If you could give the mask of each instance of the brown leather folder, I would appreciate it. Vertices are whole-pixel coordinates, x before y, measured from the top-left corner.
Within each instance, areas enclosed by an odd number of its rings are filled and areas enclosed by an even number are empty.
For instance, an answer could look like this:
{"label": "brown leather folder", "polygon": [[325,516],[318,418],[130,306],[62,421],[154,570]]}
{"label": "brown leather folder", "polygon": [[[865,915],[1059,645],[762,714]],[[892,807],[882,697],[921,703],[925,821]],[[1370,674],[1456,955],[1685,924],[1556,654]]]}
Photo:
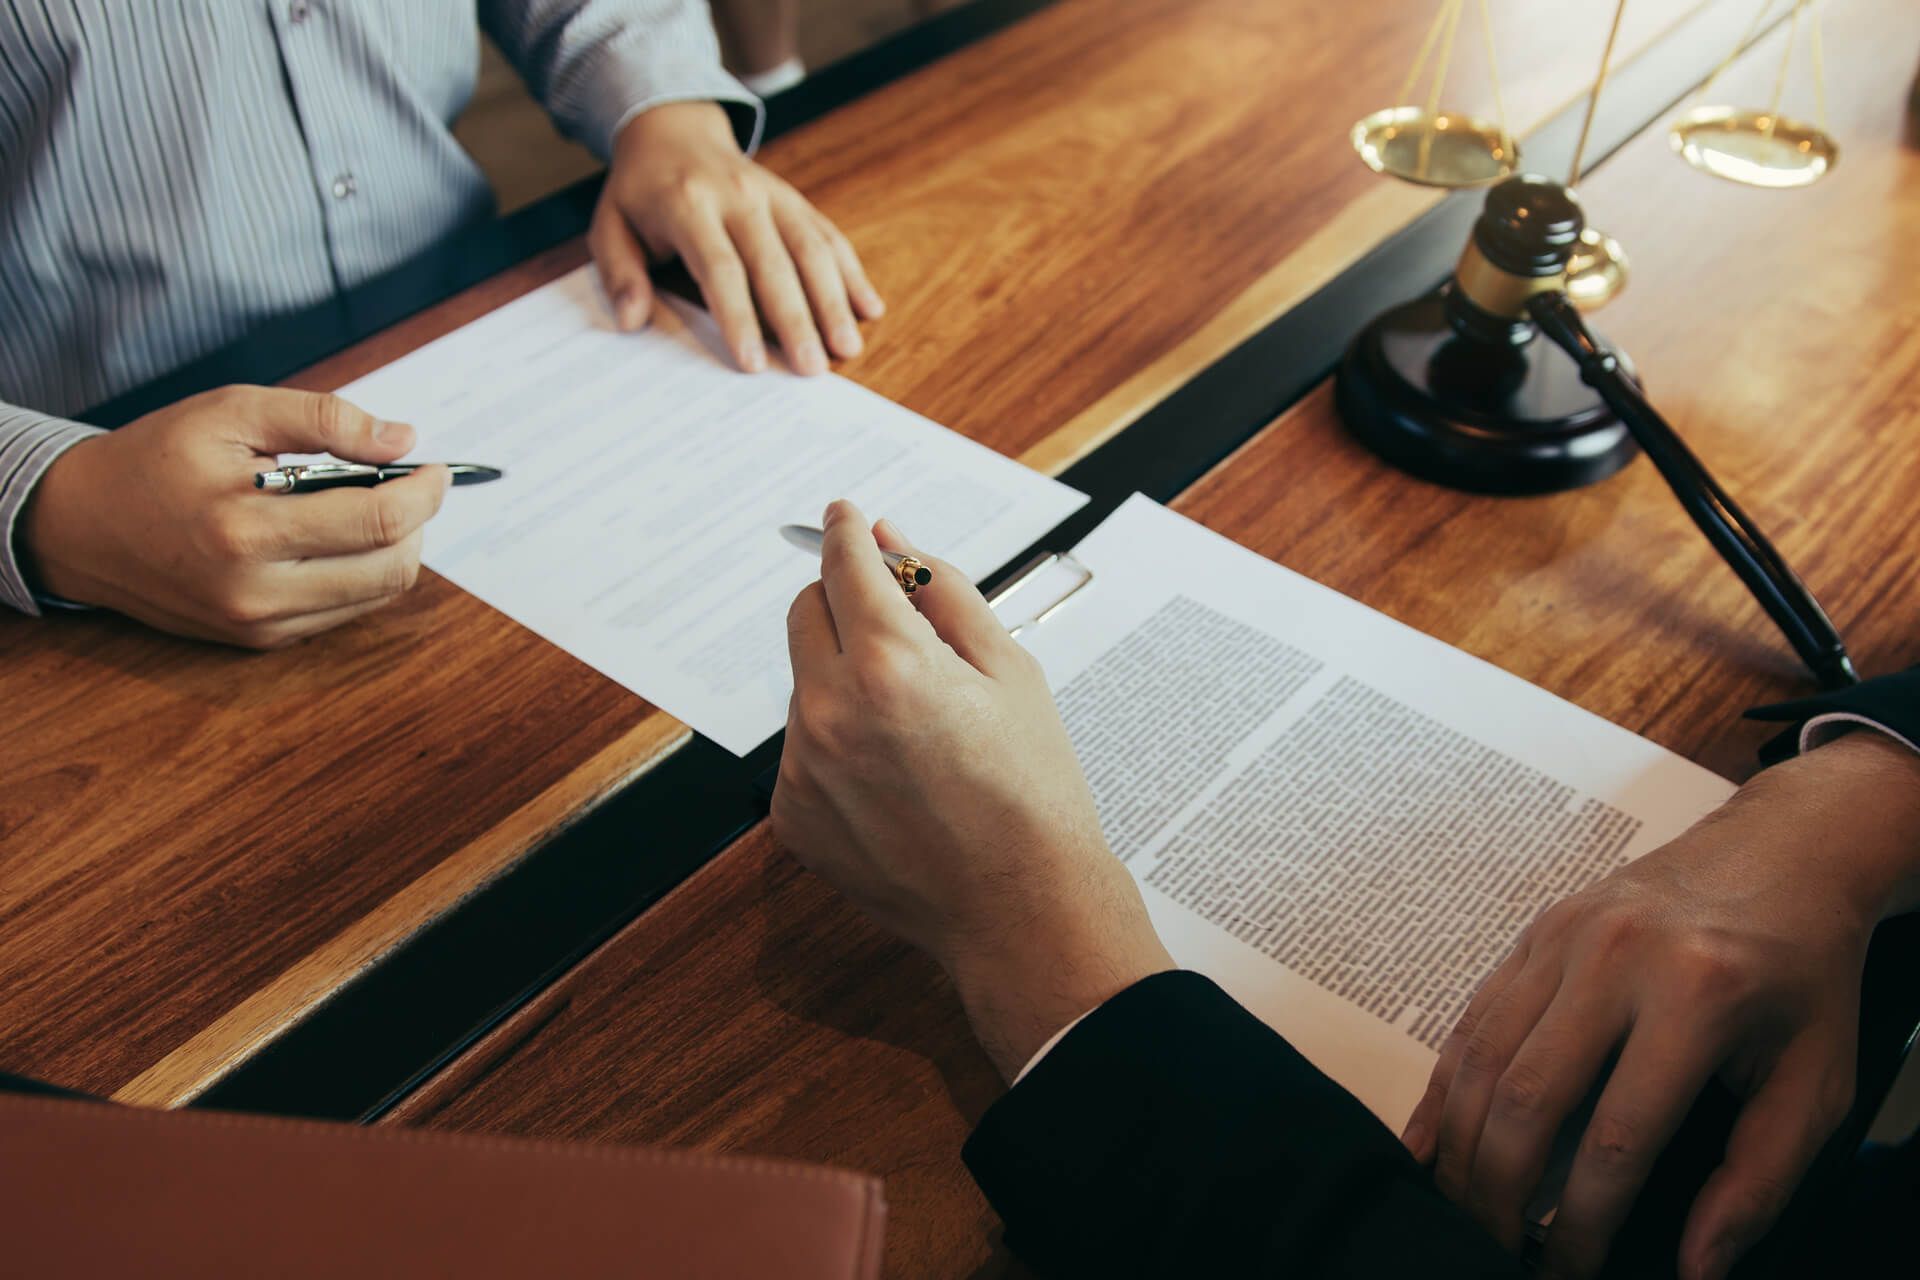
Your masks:
{"label": "brown leather folder", "polygon": [[454,1277],[654,1277],[696,1280],[870,1280],[879,1276],[885,1207],[877,1178],[781,1161],[611,1145],[584,1145],[286,1120],[212,1112],[164,1112],[58,1099],[0,1094],[0,1275],[11,1277]]}

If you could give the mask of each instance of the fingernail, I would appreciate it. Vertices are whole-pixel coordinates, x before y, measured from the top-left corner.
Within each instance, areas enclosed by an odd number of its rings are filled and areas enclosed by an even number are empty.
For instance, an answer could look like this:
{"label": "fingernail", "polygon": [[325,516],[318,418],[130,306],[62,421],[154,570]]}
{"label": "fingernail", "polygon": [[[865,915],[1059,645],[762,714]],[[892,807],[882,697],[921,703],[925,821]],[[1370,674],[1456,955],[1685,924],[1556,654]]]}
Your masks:
{"label": "fingernail", "polygon": [[1418,1120],[1413,1120],[1406,1126],[1401,1139],[1403,1144],[1414,1156],[1419,1157],[1423,1152],[1428,1133],[1426,1125]]}
{"label": "fingernail", "polygon": [[817,340],[809,339],[800,343],[794,355],[794,361],[797,371],[807,375],[814,375],[824,371],[827,366],[827,360],[824,350]]}
{"label": "fingernail", "polygon": [[616,309],[618,320],[623,329],[631,330],[639,326],[640,320],[640,299],[635,289],[629,287],[618,294],[616,300]]}
{"label": "fingernail", "polygon": [[827,505],[823,513],[822,522],[823,531],[831,527],[840,516],[843,504],[841,500],[835,500]]}
{"label": "fingernail", "polygon": [[749,342],[742,354],[741,361],[743,367],[747,372],[757,373],[765,370],[767,363],[767,356],[764,344],[757,340]]}
{"label": "fingernail", "polygon": [[882,535],[887,541],[903,547],[912,545],[893,521],[889,518],[882,518],[879,522],[879,528]]}
{"label": "fingernail", "polygon": [[382,420],[376,423],[373,433],[374,442],[385,445],[397,445],[410,444],[413,436],[412,428],[408,424]]}
{"label": "fingernail", "polygon": [[849,358],[859,355],[863,349],[863,342],[856,325],[847,324],[835,328],[833,335],[834,347],[843,358]]}

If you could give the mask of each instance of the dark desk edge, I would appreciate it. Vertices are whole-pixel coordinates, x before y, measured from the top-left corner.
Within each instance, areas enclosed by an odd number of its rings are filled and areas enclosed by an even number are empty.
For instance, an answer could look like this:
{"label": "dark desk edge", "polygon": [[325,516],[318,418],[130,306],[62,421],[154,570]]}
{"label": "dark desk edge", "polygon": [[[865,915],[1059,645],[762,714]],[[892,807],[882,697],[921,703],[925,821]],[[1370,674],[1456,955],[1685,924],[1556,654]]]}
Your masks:
{"label": "dark desk edge", "polygon": [[[777,737],[742,760],[698,737],[426,929],[207,1091],[196,1105],[371,1121],[754,825],[765,811],[755,780],[778,763]],[[1062,476],[1093,500],[1009,566],[1042,549],[1070,546],[1136,490],[1169,501],[1329,376],[1348,337],[1381,309],[1438,284],[1448,274],[1482,198],[1479,192],[1459,192],[1375,249],[1328,286],[1241,345]],[[1719,63],[1743,19],[1724,4],[1690,16],[1676,32],[1618,72],[1601,107],[1590,149],[1599,163],[1659,118]],[[340,346],[486,275],[577,232],[592,204],[590,182],[543,203],[483,248],[485,267],[396,272],[389,295],[335,307],[328,339]],[[1043,6],[1048,0],[981,1],[853,59],[770,106],[774,129],[791,128]],[[1883,1097],[1914,1027],[1913,992],[1869,975],[1862,1039],[1862,1099]],[[1569,160],[1585,102],[1564,109],[1526,141],[1528,167],[1557,173]],[[296,359],[272,341],[261,352],[223,353],[228,359],[268,361],[266,378],[283,376],[323,355],[310,343]],[[1896,950],[1905,966],[1920,947],[1920,928],[1882,930],[1875,957]],[[1822,1160],[1846,1160],[1845,1134]],[[211,376],[227,381],[242,374],[229,362]]]}

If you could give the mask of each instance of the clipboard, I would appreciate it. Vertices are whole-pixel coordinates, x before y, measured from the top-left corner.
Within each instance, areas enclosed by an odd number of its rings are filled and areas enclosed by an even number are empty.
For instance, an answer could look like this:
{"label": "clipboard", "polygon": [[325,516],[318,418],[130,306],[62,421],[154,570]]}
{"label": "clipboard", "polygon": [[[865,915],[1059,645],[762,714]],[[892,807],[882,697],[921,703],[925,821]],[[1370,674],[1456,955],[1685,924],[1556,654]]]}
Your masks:
{"label": "clipboard", "polygon": [[1043,624],[1092,583],[1094,573],[1070,553],[1042,551],[986,596],[989,606],[1007,627],[1009,635],[1016,638],[1024,631]]}

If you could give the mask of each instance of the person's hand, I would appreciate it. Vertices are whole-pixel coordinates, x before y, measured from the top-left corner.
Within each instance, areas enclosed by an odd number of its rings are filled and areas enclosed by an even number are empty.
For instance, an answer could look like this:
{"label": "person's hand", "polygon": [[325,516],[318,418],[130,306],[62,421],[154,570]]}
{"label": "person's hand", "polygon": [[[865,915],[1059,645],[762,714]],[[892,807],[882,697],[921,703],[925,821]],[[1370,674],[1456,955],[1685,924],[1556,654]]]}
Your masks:
{"label": "person's hand", "polygon": [[[1053,1033],[1139,979],[1173,966],[1152,928],[1136,886],[1104,841],[1085,780],[1037,662],[1011,638],[964,573],[909,548],[885,521],[872,532],[850,504],[836,502],[826,513],[821,579],[801,592],[788,614],[795,687],[772,814],[776,839],[876,921],[931,954],[952,975],[981,1043],[1010,1078]],[[913,553],[935,572],[909,602],[884,564],[876,534],[890,549]]]}
{"label": "person's hand", "polygon": [[418,575],[423,526],[437,511],[451,479],[445,468],[434,466],[376,487],[291,496],[260,493],[253,477],[276,464],[276,454],[329,452],[348,461],[383,464],[400,459],[415,442],[411,426],[374,419],[338,397],[301,391],[234,386],[198,395],[67,449],[36,484],[21,520],[22,546],[39,587],[55,596],[124,613],[163,631],[254,648],[277,648],[382,606],[409,589]]}
{"label": "person's hand", "polygon": [[1586,1129],[1547,1238],[1541,1274],[1560,1277],[1595,1274],[1652,1164],[1707,1082],[1717,1074],[1745,1100],[1723,1158],[1690,1208],[1678,1264],[1686,1280],[1716,1280],[1768,1229],[1817,1152],[1848,1111],[1853,1089],[1863,962],[1870,933],[1880,918],[1909,906],[1920,861],[1920,757],[1877,733],[1856,733],[1760,774],[1727,804],[1675,840],[1544,912],[1474,998],[1448,1039],[1404,1138],[1416,1157],[1433,1162],[1437,1185],[1511,1249],[1521,1244],[1523,1211],[1547,1164],[1556,1133],[1616,1059]]}
{"label": "person's hand", "polygon": [[849,359],[863,349],[857,321],[878,318],[885,308],[847,238],[791,186],[741,153],[723,108],[712,102],[681,102],[651,108],[627,123],[615,138],[611,169],[589,227],[588,243],[621,327],[642,328],[655,305],[647,264],[679,256],[688,267],[740,368],[757,373],[768,365],[760,319],[763,315],[797,372],[814,375],[828,368],[828,354]]}

